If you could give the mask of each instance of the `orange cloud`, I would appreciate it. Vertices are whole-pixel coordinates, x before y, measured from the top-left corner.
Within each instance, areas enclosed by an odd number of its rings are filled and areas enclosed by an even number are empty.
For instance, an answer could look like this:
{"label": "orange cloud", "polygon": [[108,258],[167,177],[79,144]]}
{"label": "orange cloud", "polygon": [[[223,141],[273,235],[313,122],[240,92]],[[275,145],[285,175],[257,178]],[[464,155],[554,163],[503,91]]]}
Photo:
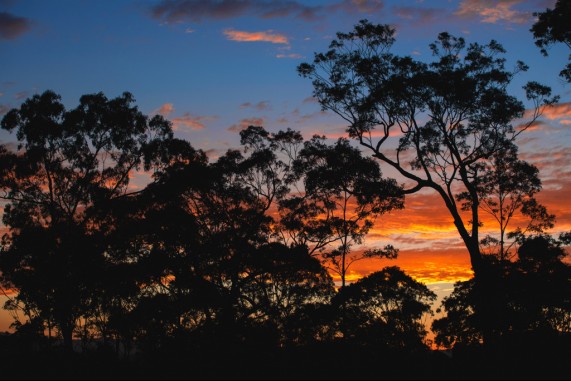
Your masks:
{"label": "orange cloud", "polygon": [[241,31],[229,29],[225,29],[223,33],[225,34],[228,40],[240,42],[268,42],[276,44],[289,44],[289,40],[285,35],[281,34],[274,33],[270,30],[266,31],[252,32]]}
{"label": "orange cloud", "polygon": [[175,111],[174,107],[172,103],[166,103],[162,105],[157,109],[153,112],[153,114],[157,114],[167,117],[172,113]]}
{"label": "orange cloud", "polygon": [[246,129],[249,126],[263,126],[265,122],[265,118],[252,117],[254,118],[245,118],[241,120],[238,124],[234,124],[228,128],[227,129],[228,131],[233,132],[239,132]]}
{"label": "orange cloud", "polygon": [[214,116],[197,116],[193,115],[186,111],[182,116],[174,118],[171,120],[173,124],[173,129],[176,130],[180,129],[185,128],[193,130],[200,130],[205,128],[205,122],[214,120],[218,117]]}
{"label": "orange cloud", "polygon": [[496,23],[500,22],[517,23],[525,23],[529,21],[531,17],[531,13],[522,12],[512,8],[522,2],[522,0],[504,0],[500,1],[492,0],[465,0],[460,3],[458,10],[454,14],[463,17],[480,17],[483,23]]}
{"label": "orange cloud", "polygon": [[[427,283],[455,282],[470,279],[473,275],[467,250],[462,248],[451,248],[453,249],[435,250],[430,249],[422,250],[401,250],[397,259],[392,260],[382,259],[367,259],[360,261],[354,263],[349,272],[347,279],[351,281],[357,280],[374,272],[378,271],[387,266],[398,266],[411,276],[420,282]],[[333,274],[334,280],[338,280]]]}
{"label": "orange cloud", "polygon": [[[561,103],[550,106],[545,107],[542,115],[543,117],[551,120],[567,118],[571,117],[571,102],[567,102],[565,103]],[[563,123],[566,124],[568,123]]]}

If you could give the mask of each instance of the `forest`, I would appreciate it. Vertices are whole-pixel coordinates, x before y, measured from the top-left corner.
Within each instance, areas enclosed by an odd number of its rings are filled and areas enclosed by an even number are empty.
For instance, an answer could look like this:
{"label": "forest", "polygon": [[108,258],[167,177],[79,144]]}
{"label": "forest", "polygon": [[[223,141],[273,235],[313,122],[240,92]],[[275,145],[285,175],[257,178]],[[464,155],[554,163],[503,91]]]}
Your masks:
{"label": "forest", "polygon": [[[544,109],[560,100],[538,81],[525,84],[526,101],[517,98],[507,90],[516,75],[528,67],[521,61],[515,69],[506,68],[503,47],[497,42],[467,44],[464,39],[442,32],[431,46],[433,60],[429,63],[391,53],[396,29],[363,20],[349,33],[339,33],[325,52],[298,66],[298,74],[312,82],[315,96],[324,110],[335,113],[347,123],[347,136],[334,141],[318,135],[307,137],[290,128],[273,132],[261,126],[250,126],[239,133],[241,145],[214,159],[173,134],[172,123],[161,115],[147,116],[140,111],[131,92],[111,99],[101,93],[82,95],[76,108],[66,109],[59,94],[49,90],[32,96],[3,116],[0,128],[13,134],[17,143],[0,145],[0,197],[4,202],[3,224],[7,228],[0,245],[0,290],[8,300],[3,307],[13,315],[12,332],[0,334],[0,351],[6,376],[30,378],[503,378],[570,377],[568,362],[571,355],[571,269],[567,247],[571,242],[571,233],[551,234],[556,218],[536,198],[542,187],[538,168],[519,157],[517,139],[540,118]],[[437,305],[435,292],[390,262],[400,254],[397,246],[367,247],[367,236],[377,220],[388,219],[406,206],[406,195],[427,190],[438,194],[467,250],[474,277],[455,284],[453,292]],[[562,41],[547,11],[533,28],[539,48]],[[379,270],[353,282],[346,277],[355,261],[378,258]],[[493,221],[496,235],[481,235],[483,221]],[[144,187],[133,184],[134,178],[146,178]],[[383,175],[389,170],[401,176],[397,180]],[[524,125],[512,124],[526,114]],[[568,66],[560,75],[569,81]],[[570,8],[561,0],[557,6]]]}

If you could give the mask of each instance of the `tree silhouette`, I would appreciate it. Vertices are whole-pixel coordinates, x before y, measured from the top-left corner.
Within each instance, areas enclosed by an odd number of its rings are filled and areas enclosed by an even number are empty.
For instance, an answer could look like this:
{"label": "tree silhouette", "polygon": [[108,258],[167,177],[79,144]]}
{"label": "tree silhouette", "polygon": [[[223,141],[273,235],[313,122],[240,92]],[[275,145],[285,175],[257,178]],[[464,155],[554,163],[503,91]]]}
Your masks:
{"label": "tree silhouette", "polygon": [[[540,48],[543,55],[547,56],[549,47],[554,44],[558,43],[562,43],[571,49],[571,26],[568,24],[571,17],[571,5],[568,1],[562,0],[557,0],[553,9],[547,9],[543,12],[537,12],[533,15],[539,18],[537,20],[530,30],[533,34],[535,40],[535,44]],[[559,75],[564,78],[567,82],[571,82],[571,63],[568,63]],[[568,59],[571,61],[571,54]]]}
{"label": "tree silhouette", "polygon": [[382,270],[371,274],[340,290],[332,302],[340,305],[341,330],[346,339],[359,341],[365,343],[374,343],[390,347],[412,350],[425,346],[424,339],[427,333],[422,319],[425,314],[431,314],[430,306],[437,296],[424,285],[414,280],[397,267],[387,267]]}
{"label": "tree silhouette", "polygon": [[[331,110],[348,122],[348,134],[371,152],[374,157],[395,170],[412,184],[403,193],[414,193],[426,188],[434,190],[443,201],[468,252],[476,280],[479,299],[477,311],[491,324],[494,314],[487,301],[494,288],[486,284],[490,269],[480,250],[480,229],[481,225],[479,183],[483,168],[490,165],[494,156],[511,148],[518,135],[529,127],[541,114],[544,106],[556,102],[558,98],[550,98],[550,89],[533,81],[524,86],[528,100],[534,104],[529,121],[515,128],[511,121],[523,117],[525,108],[522,102],[508,93],[507,88],[517,72],[528,69],[521,61],[512,72],[505,69],[504,48],[496,40],[484,45],[473,43],[467,46],[465,40],[442,32],[437,41],[430,45],[435,60],[429,64],[393,54],[389,51],[394,43],[394,29],[387,25],[374,25],[363,19],[350,33],[337,33],[337,39],[331,42],[329,52],[316,54],[312,64],[304,63],[298,67],[299,74],[312,80],[315,95],[324,110]],[[464,205],[470,205],[465,216],[457,199],[461,195]]]}
{"label": "tree silhouette", "polygon": [[[481,174],[477,181],[477,189],[480,208],[491,216],[498,225],[499,229],[499,236],[489,235],[483,238],[481,242],[483,247],[487,247],[491,250],[488,254],[494,254],[501,260],[509,259],[512,255],[510,249],[528,233],[540,233],[547,229],[552,228],[555,216],[548,213],[545,207],[538,203],[534,197],[541,189],[541,182],[538,175],[539,171],[536,167],[518,158],[517,147],[513,146],[494,153],[491,161],[480,169]],[[518,212],[529,219],[526,226],[517,228],[511,232],[507,230],[513,218]],[[463,210],[469,211],[472,206],[472,200],[468,192],[458,194],[457,199],[464,202],[462,206]],[[514,239],[510,242],[506,242],[506,239]]]}
{"label": "tree silhouette", "polygon": [[71,348],[72,334],[78,320],[85,312],[88,300],[106,267],[102,235],[106,227],[93,218],[95,208],[113,199],[124,197],[129,194],[130,175],[140,169],[148,169],[159,161],[164,141],[172,138],[171,124],[158,115],[149,119],[136,108],[133,97],[129,92],[109,101],[102,93],[82,96],[78,107],[67,112],[57,95],[49,90],[25,101],[20,108],[9,111],[2,120],[1,125],[4,130],[15,131],[19,143],[17,152],[11,152],[4,146],[1,152],[2,174],[0,186],[3,192],[2,198],[9,201],[5,208],[3,220],[11,232],[3,237],[0,264],[3,285],[17,290],[17,300],[25,305],[33,306],[41,318],[54,322],[63,337],[65,347]]}
{"label": "tree silhouette", "polygon": [[[392,54],[390,49],[394,42],[394,29],[387,25],[374,25],[364,20],[359,23],[351,33],[337,33],[338,39],[332,41],[329,52],[316,54],[312,64],[304,63],[298,67],[299,74],[313,80],[314,92],[323,109],[335,112],[347,122],[349,135],[372,152],[373,156],[394,169],[413,184],[404,193],[413,193],[425,188],[434,189],[443,200],[470,255],[472,266],[477,276],[483,266],[479,243],[479,231],[480,225],[478,185],[481,167],[490,161],[494,153],[506,150],[520,133],[531,125],[540,114],[543,105],[556,99],[548,99],[551,90],[534,82],[525,85],[528,99],[535,104],[532,120],[517,129],[512,126],[511,121],[523,116],[524,104],[508,93],[507,88],[516,73],[527,68],[520,61],[514,73],[505,69],[505,59],[498,56],[506,52],[495,40],[486,45],[473,43],[466,47],[464,39],[441,33],[436,42],[430,45],[436,60],[428,64]],[[470,219],[466,222],[456,201],[458,189],[471,199]],[[398,143],[391,156],[384,148],[394,139]]]}
{"label": "tree silhouette", "polygon": [[[483,339],[482,334],[482,323],[495,330],[496,346],[500,350],[511,343],[516,346],[524,344],[531,351],[535,337],[547,347],[549,343],[556,346],[556,336],[571,332],[570,278],[571,268],[564,260],[567,254],[562,246],[570,244],[568,232],[558,239],[542,234],[525,237],[518,249],[518,259],[514,262],[504,262],[502,266],[494,266],[498,270],[489,282],[495,287],[496,294],[489,301],[494,307],[496,315],[493,323],[483,321],[475,312],[479,297],[477,293],[474,279],[455,284],[453,293],[442,302],[447,315],[433,322],[432,328],[436,335],[435,339],[437,344],[450,348],[459,348],[481,343]],[[495,261],[491,256],[488,260]]]}
{"label": "tree silhouette", "polygon": [[389,245],[383,249],[369,250],[360,255],[351,254],[351,249],[353,245],[362,243],[373,224],[375,217],[395,209],[400,209],[404,206],[401,190],[393,179],[384,179],[377,163],[373,159],[363,157],[358,149],[351,146],[348,140],[340,139],[334,144],[330,146],[325,143],[324,138],[315,136],[305,144],[294,164],[294,169],[304,182],[307,200],[315,205],[321,205],[321,212],[325,215],[326,225],[330,233],[330,244],[339,244],[332,250],[326,250],[322,255],[330,270],[340,276],[342,288],[346,285],[347,271],[354,262],[368,257],[395,258],[398,251]]}
{"label": "tree silhouette", "polygon": [[389,245],[382,249],[367,250],[363,255],[351,255],[351,246],[361,243],[372,226],[374,218],[389,211],[402,208],[403,198],[399,188],[393,179],[384,179],[378,165],[374,160],[362,157],[362,153],[343,138],[329,146],[323,137],[316,136],[304,142],[300,133],[292,130],[269,133],[263,127],[250,126],[241,133],[241,141],[250,156],[242,160],[245,185],[261,198],[265,211],[269,210],[273,201],[279,213],[279,218],[274,225],[274,234],[280,241],[292,246],[307,246],[311,254],[320,255],[331,271],[339,275],[343,287],[346,282],[346,273],[353,262],[368,257],[396,257],[398,251]]}

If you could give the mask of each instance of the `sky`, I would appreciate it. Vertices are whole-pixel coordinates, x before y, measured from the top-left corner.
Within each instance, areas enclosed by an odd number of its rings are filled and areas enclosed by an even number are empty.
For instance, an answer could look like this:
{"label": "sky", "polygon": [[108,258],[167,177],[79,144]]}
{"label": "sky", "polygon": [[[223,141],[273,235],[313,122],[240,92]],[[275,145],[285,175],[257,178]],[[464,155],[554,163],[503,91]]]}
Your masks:
{"label": "sky", "polygon": [[[250,125],[261,125],[274,132],[287,127],[301,131],[307,139],[317,133],[333,139],[344,135],[345,123],[333,114],[321,111],[312,94],[311,82],[298,76],[296,66],[303,62],[311,62],[314,52],[324,52],[337,31],[348,32],[361,19],[396,26],[397,34],[393,52],[428,61],[431,55],[428,45],[443,31],[463,37],[469,42],[487,43],[494,38],[507,49],[507,67],[515,67],[516,60],[523,60],[531,69],[517,76],[510,87],[511,93],[523,99],[522,85],[533,79],[547,85],[561,97],[559,104],[546,110],[541,123],[524,133],[518,142],[521,157],[539,167],[544,189],[537,198],[558,218],[554,232],[571,230],[571,84],[564,83],[557,75],[567,61],[568,49],[563,46],[551,47],[548,58],[541,55],[529,30],[534,21],[533,13],[554,7],[555,0],[413,0],[261,1],[187,0],[137,1],[63,0],[0,0],[0,117],[32,95],[51,89],[61,95],[67,108],[75,108],[81,95],[103,91],[110,99],[128,91],[134,95],[141,111],[149,115],[162,114],[173,122],[176,136],[190,141],[195,148],[203,149],[214,160],[228,149],[238,147],[240,130]],[[383,246],[390,243],[402,251],[394,262],[373,260],[356,262],[349,276],[355,279],[388,265],[398,265],[414,277],[427,283],[442,295],[451,290],[452,282],[468,279],[471,275],[468,255],[441,200],[430,191],[407,197],[405,210],[380,217],[365,244],[372,246]],[[1,131],[0,144],[14,142],[14,137]],[[0,332],[7,326],[7,317],[0,311]],[[484,232],[493,226],[484,224]]]}

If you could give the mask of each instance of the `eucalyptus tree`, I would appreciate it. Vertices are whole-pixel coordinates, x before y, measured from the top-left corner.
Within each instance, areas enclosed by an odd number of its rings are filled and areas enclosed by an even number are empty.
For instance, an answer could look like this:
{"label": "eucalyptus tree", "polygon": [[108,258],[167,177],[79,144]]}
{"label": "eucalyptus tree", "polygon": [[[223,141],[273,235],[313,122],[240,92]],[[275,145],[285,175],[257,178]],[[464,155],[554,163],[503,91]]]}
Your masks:
{"label": "eucalyptus tree", "polygon": [[384,178],[377,162],[370,158],[364,158],[358,148],[352,146],[347,139],[341,139],[329,146],[323,137],[316,136],[307,141],[294,164],[295,171],[300,175],[305,187],[306,198],[315,205],[319,205],[323,214],[320,218],[325,219],[331,243],[322,255],[328,268],[334,273],[340,276],[342,288],[346,285],[346,278],[349,268],[354,262],[368,257],[395,258],[399,251],[389,244],[382,249],[366,250],[360,254],[352,253],[352,246],[363,243],[367,234],[374,225],[375,218],[390,211],[402,208],[404,199],[400,188],[394,179]]}
{"label": "eucalyptus tree", "polygon": [[[557,0],[552,10],[548,8],[543,12],[537,12],[533,14],[538,18],[532,27],[531,31],[535,40],[535,44],[540,48],[543,55],[547,56],[549,47],[557,43],[563,43],[571,50],[571,27],[569,21],[571,17],[571,2],[564,0]],[[560,73],[560,76],[568,82],[571,82],[571,63],[570,61]],[[571,62],[571,53],[568,58]]]}
{"label": "eucalyptus tree", "polygon": [[274,201],[275,220],[273,230],[277,240],[295,246],[306,246],[311,254],[320,256],[329,269],[340,277],[342,286],[346,285],[346,276],[351,263],[367,257],[396,257],[398,251],[389,245],[381,249],[367,250],[360,254],[352,252],[352,247],[361,244],[378,216],[403,207],[403,196],[395,180],[384,178],[377,162],[370,158],[364,158],[358,148],[352,146],[348,140],[342,139],[329,145],[325,138],[317,136],[305,141],[299,132],[291,130],[270,133],[261,127],[251,126],[241,132],[242,143],[250,155],[242,161],[244,172],[244,183],[259,196],[266,212]]}
{"label": "eucalyptus tree", "polygon": [[4,209],[3,222],[10,230],[2,239],[0,266],[2,285],[17,291],[15,298],[27,311],[35,311],[45,320],[54,322],[62,336],[66,347],[71,348],[73,332],[79,318],[86,314],[86,304],[92,293],[96,291],[107,265],[104,236],[107,227],[95,218],[95,210],[112,200],[127,197],[133,192],[129,186],[131,177],[138,170],[150,170],[161,163],[168,141],[172,139],[171,124],[160,116],[148,117],[141,113],[134,104],[135,100],[129,92],[111,100],[101,93],[81,96],[78,107],[67,111],[58,95],[50,90],[27,99],[19,108],[11,109],[1,120],[2,129],[14,133],[18,143],[15,152],[6,145],[0,148],[0,197],[8,202]]}
{"label": "eucalyptus tree", "polygon": [[[316,54],[312,63],[303,63],[298,68],[299,74],[312,80],[315,95],[324,110],[330,110],[348,122],[347,135],[355,139],[379,161],[397,171],[411,185],[404,189],[405,195],[429,188],[439,195],[452,218],[455,226],[469,253],[473,270],[477,277],[483,270],[484,265],[480,248],[480,199],[478,188],[483,168],[492,161],[494,155],[509,148],[521,132],[529,127],[540,115],[545,105],[555,102],[558,98],[550,98],[550,89],[535,82],[524,85],[527,98],[532,103],[531,118],[522,125],[514,127],[513,121],[524,116],[525,107],[523,102],[509,93],[508,88],[517,73],[528,68],[520,61],[513,70],[506,69],[505,49],[497,42],[492,40],[487,44],[472,43],[467,45],[464,39],[442,32],[430,47],[435,60],[427,64],[408,56],[400,56],[390,52],[395,40],[395,29],[387,25],[374,25],[363,19],[350,33],[337,33],[337,39],[332,41],[327,52]],[[458,198],[460,194],[471,201],[467,216],[463,215]]]}

